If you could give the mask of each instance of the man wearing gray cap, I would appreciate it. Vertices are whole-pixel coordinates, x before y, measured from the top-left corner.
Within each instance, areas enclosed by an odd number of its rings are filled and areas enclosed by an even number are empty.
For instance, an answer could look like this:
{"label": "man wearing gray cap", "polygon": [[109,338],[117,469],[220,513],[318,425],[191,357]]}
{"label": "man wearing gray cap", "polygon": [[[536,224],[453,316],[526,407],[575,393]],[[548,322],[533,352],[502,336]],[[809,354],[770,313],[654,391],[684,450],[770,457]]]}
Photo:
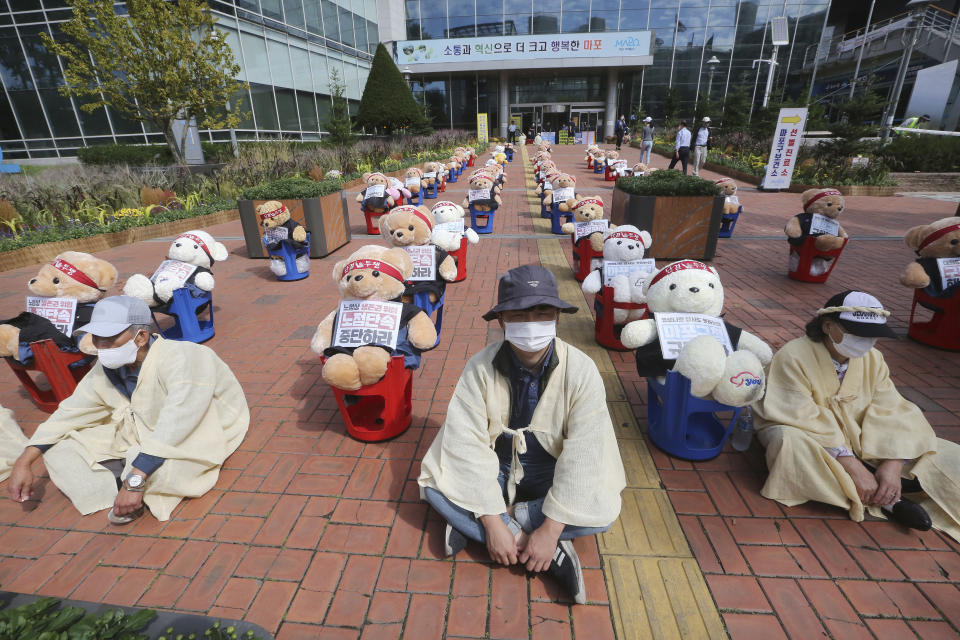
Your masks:
{"label": "man wearing gray cap", "polygon": [[469,360],[449,404],[445,422],[422,461],[420,478],[421,494],[447,522],[444,548],[449,556],[463,549],[469,539],[485,543],[492,559],[502,565],[522,564],[532,572],[545,571],[569,591],[576,603],[586,602],[582,571],[571,539],[606,531],[619,514],[625,476],[606,403],[604,385],[595,364],[585,353],[555,337],[559,313],[575,313],[576,307],[560,299],[553,275],[542,266],[526,265],[511,270],[499,281],[498,304],[483,316],[485,320],[498,320],[506,339],[489,345]]}
{"label": "man wearing gray cap", "polygon": [[[209,348],[189,342],[167,340],[150,334],[153,320],[147,304],[128,295],[104,298],[94,306],[90,323],[78,329],[92,335],[99,361],[46,421],[39,426],[13,467],[7,489],[11,498],[21,503],[32,498],[34,479],[30,464],[42,455],[51,479],[83,515],[109,508],[108,521],[122,525],[140,516],[145,505],[158,520],[165,521],[183,497],[199,497],[215,485],[222,463],[240,445],[249,425],[249,413],[242,388],[226,364]],[[122,486],[115,474],[119,470]]]}

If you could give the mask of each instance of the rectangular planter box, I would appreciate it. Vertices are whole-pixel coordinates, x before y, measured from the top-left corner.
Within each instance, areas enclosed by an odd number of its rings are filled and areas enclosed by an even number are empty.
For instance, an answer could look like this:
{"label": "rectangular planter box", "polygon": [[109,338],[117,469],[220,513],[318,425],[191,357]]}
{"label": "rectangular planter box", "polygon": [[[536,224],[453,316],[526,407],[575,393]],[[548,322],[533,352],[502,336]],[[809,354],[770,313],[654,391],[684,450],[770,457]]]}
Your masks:
{"label": "rectangular planter box", "polygon": [[[291,213],[291,218],[306,227],[307,231],[311,233],[310,258],[322,258],[351,241],[351,232],[349,224],[345,191],[341,191],[318,198],[280,200]],[[262,200],[238,200],[238,208],[249,258],[266,258],[267,254],[262,242],[262,230],[255,209],[266,201]]]}
{"label": "rectangular planter box", "polygon": [[646,255],[657,259],[676,260],[681,259],[712,260],[715,254],[724,201],[723,197],[661,196],[635,196],[614,188],[611,222],[616,225],[629,224],[650,232],[654,242]]}

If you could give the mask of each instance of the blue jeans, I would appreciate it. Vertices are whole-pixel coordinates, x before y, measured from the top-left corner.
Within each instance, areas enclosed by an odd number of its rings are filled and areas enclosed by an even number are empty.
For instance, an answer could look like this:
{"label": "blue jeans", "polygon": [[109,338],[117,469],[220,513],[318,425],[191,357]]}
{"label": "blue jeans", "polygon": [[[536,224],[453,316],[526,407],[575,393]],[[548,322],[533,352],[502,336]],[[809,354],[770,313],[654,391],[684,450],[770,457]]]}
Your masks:
{"label": "blue jeans", "polygon": [[651,151],[652,151],[653,141],[643,141],[641,151],[641,162],[649,165],[650,161]]}
{"label": "blue jeans", "polygon": [[[550,482],[539,482],[529,487],[526,482],[521,483],[523,491],[518,486],[518,495],[525,493],[529,494],[543,490],[539,498],[514,503],[514,514],[512,518],[505,512],[499,515],[514,535],[522,531],[529,534],[541,526],[545,520],[542,508],[546,493],[552,483],[552,476]],[[450,525],[469,539],[485,544],[485,528],[473,513],[455,504],[438,491],[428,487],[424,489],[426,500]],[[566,525],[560,536],[560,540],[568,540],[579,537],[598,534],[608,530],[610,525],[603,527],[587,527]],[[502,465],[498,478],[502,491],[506,492],[506,480],[509,467]],[[525,475],[529,470],[525,467]]]}

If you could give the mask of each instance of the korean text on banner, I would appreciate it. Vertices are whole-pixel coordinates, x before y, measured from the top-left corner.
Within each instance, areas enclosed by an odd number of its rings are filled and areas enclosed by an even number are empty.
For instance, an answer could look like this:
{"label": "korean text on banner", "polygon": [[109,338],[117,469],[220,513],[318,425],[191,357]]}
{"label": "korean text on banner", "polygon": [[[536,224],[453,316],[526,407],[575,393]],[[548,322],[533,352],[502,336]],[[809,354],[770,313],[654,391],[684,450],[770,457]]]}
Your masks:
{"label": "korean text on banner", "polygon": [[724,347],[728,355],[734,351],[722,319],[718,317],[701,314],[675,313],[654,313],[662,353],[665,360],[677,359],[685,344],[694,338],[703,335],[708,335],[718,340]]}
{"label": "korean text on banner", "polygon": [[435,246],[431,244],[425,245],[416,245],[403,247],[410,256],[414,266],[413,273],[409,279],[411,281],[432,281],[436,279],[436,257]]}
{"label": "korean text on banner", "polygon": [[603,285],[608,287],[612,285],[614,279],[620,275],[629,277],[635,274],[640,283],[636,281],[629,283],[633,286],[641,286],[644,279],[651,273],[656,270],[655,259],[644,259],[636,261],[620,261],[602,260],[603,278]]}
{"label": "korean text on banner", "polygon": [[68,336],[72,336],[77,307],[77,299],[73,298],[45,297],[26,296],[26,311],[49,320],[60,331]]}
{"label": "korean text on banner", "polygon": [[786,189],[790,186],[793,172],[801,144],[807,116],[807,108],[782,108],[776,123],[765,175],[761,187],[765,189]]}
{"label": "korean text on banner", "polygon": [[487,113],[477,113],[477,132],[478,144],[485,145],[489,142],[488,122]]}
{"label": "korean text on banner", "polygon": [[396,302],[342,301],[339,307],[334,335],[333,346],[344,348],[354,348],[365,345],[378,345],[392,350],[396,348],[403,305]]}
{"label": "korean text on banner", "polygon": [[941,285],[943,289],[947,289],[955,285],[960,284],[960,258],[940,258],[937,261],[941,279]]}

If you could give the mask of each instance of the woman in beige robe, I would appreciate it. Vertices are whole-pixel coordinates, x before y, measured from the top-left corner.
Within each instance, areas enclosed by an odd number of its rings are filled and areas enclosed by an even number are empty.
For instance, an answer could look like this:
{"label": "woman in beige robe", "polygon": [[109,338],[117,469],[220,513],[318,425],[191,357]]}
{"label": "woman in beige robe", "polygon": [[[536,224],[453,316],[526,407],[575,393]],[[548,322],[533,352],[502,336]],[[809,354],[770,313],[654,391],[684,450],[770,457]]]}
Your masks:
{"label": "woman in beige robe", "polygon": [[[791,507],[812,500],[848,509],[852,520],[862,521],[866,507],[873,515],[883,515],[912,528],[924,530],[933,526],[960,541],[960,445],[937,437],[918,407],[898,394],[881,353],[871,346],[877,337],[894,336],[886,325],[887,310],[871,295],[851,290],[834,296],[806,327],[807,336],[790,341],[776,355],[771,364],[765,397],[755,405],[759,441],[765,446],[769,475],[761,494]],[[901,497],[901,493],[917,493],[917,502]]]}

